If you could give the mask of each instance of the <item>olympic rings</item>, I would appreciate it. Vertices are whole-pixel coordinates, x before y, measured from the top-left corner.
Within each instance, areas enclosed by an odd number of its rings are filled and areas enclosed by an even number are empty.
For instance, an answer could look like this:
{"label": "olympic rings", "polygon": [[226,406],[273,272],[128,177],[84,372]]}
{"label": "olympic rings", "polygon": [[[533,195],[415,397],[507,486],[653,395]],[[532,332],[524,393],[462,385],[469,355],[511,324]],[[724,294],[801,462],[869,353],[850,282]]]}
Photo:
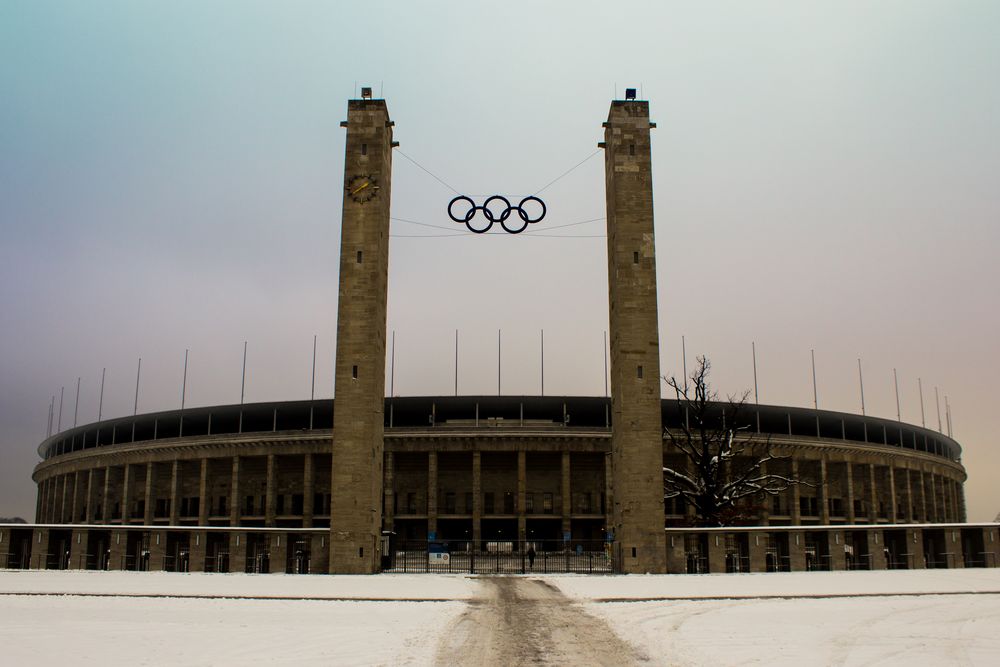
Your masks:
{"label": "olympic rings", "polygon": [[[488,198],[480,205],[476,205],[472,198],[462,195],[452,198],[448,206],[448,215],[455,222],[465,224],[470,231],[481,234],[490,230],[494,223],[498,222],[505,231],[512,234],[516,234],[525,230],[529,224],[537,223],[545,217],[547,209],[545,204],[540,198],[533,196],[528,196],[522,199],[517,206],[513,206],[506,197],[499,195],[494,195]],[[533,218],[523,207],[529,202],[536,202],[541,208],[540,214]],[[477,226],[472,224],[477,211],[481,211],[486,224]],[[463,215],[456,215],[454,209],[457,203],[463,203],[468,206]],[[507,225],[510,220],[520,221],[519,225],[512,224]],[[517,219],[512,218],[513,212],[517,212]]]}

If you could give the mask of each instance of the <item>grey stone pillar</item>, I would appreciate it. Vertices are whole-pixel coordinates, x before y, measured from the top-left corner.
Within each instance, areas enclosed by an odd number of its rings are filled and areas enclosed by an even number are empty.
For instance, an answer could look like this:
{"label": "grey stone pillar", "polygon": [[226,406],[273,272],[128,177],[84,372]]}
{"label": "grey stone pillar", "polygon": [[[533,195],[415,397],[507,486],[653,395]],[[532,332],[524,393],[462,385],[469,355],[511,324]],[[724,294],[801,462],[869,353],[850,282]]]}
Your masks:
{"label": "grey stone pillar", "polygon": [[153,495],[154,463],[147,463],[146,470],[144,497],[144,512],[143,523],[146,525],[152,525],[153,521]]}
{"label": "grey stone pillar", "polygon": [[481,478],[481,453],[477,451],[472,453],[472,481],[473,503],[473,535],[474,549],[479,550],[481,542],[482,493]]}
{"label": "grey stone pillar", "polygon": [[849,524],[855,524],[857,519],[855,509],[855,500],[853,478],[853,464],[849,459],[845,464],[846,473],[845,474],[845,480],[847,495],[847,519]]}
{"label": "grey stone pillar", "polygon": [[820,478],[821,478],[819,499],[821,504],[820,513],[821,523],[828,526],[830,522],[830,513],[829,509],[830,501],[830,496],[828,486],[828,470],[826,456],[820,458]]}
{"label": "grey stone pillar", "polygon": [[561,481],[562,513],[562,529],[563,533],[569,532],[571,528],[572,496],[571,483],[571,460],[569,451],[563,451],[561,461]]}
{"label": "grey stone pillar", "polygon": [[394,503],[394,453],[388,450],[385,454],[384,487],[384,509],[383,524],[385,529],[391,531],[395,531],[394,522],[394,516],[395,512]]}
{"label": "grey stone pillar", "polygon": [[179,460],[176,459],[172,462],[169,495],[169,519],[168,524],[174,526],[179,525],[179,507],[180,503],[179,494]]}
{"label": "grey stone pillar", "polygon": [[[198,524],[206,527],[209,523],[209,517],[211,513],[212,500],[208,490],[209,459],[203,457],[200,461],[199,494],[199,509]],[[192,571],[203,571],[205,554],[203,549],[201,557],[201,566],[196,570],[192,564],[191,568]],[[207,533],[202,533],[202,542],[206,539]]]}
{"label": "grey stone pillar", "polygon": [[518,534],[518,540],[523,542],[527,539],[526,526],[526,453],[524,449],[520,449],[517,453],[517,498],[516,503]]}
{"label": "grey stone pillar", "polygon": [[130,488],[132,481],[132,466],[126,462],[123,467],[123,479],[121,493],[121,505],[120,512],[122,524],[128,524],[130,517],[130,510],[129,506]]}
{"label": "grey stone pillar", "polygon": [[427,478],[428,482],[427,491],[427,524],[428,536],[432,533],[436,535],[438,530],[438,456],[436,451],[429,451],[427,459]]}
{"label": "grey stone pillar", "polygon": [[[229,509],[230,519],[230,526],[237,527],[240,523],[240,459],[238,455],[232,458],[232,464],[230,490],[230,505]],[[230,542],[234,544],[235,537],[232,537]],[[243,572],[242,566],[238,571]],[[239,533],[233,533],[234,536]]]}
{"label": "grey stone pillar", "polygon": [[265,501],[265,526],[271,527],[275,526],[276,508],[276,491],[277,483],[276,458],[274,454],[268,454],[266,460],[266,478]]}
{"label": "grey stone pillar", "polygon": [[312,454],[308,453],[304,455],[303,468],[303,487],[304,491],[303,506],[303,527],[313,527],[315,509],[314,504],[315,491],[314,472],[314,463]]}

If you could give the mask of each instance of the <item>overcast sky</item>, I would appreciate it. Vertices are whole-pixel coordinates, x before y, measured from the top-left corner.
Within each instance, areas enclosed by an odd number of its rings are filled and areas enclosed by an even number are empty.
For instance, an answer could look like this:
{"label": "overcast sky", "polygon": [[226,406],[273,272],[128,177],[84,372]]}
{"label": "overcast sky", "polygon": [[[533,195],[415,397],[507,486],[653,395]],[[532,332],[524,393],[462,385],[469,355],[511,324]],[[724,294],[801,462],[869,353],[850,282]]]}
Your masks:
{"label": "overcast sky", "polygon": [[[937,429],[934,387],[952,406],[955,438],[963,445],[969,520],[991,520],[1000,509],[1000,459],[993,417],[997,411],[1000,245],[1000,2],[467,3],[53,2],[6,0],[0,7],[0,513],[34,517],[36,447],[45,434],[49,402],[65,386],[62,426],[72,425],[77,376],[82,377],[78,422],[97,419],[101,370],[107,368],[103,415],[131,414],[137,357],[144,359],[139,411],[179,408],[184,351],[190,349],[187,406],[239,402],[242,341],[248,340],[247,401],[309,398],[313,334],[318,335],[317,395],[332,396],[346,102],[365,84],[385,95],[402,152],[444,182],[437,181],[398,152],[394,158],[388,326],[396,332],[396,395],[452,394],[454,331],[460,330],[459,392],[496,393],[496,331],[502,328],[502,393],[539,393],[539,330],[545,329],[545,394],[603,395],[603,333],[608,326],[603,159],[595,153],[610,100],[635,85],[651,105],[661,350],[663,372],[680,375],[682,334],[690,357],[707,354],[722,394],[753,387],[751,342],[756,340],[761,403],[806,406],[813,402],[810,350],[815,348],[820,408],[859,412],[857,358],[863,358],[868,414],[896,417],[892,369],[898,369],[902,419],[921,424],[917,379],[922,377],[927,425]],[[582,161],[579,167],[543,191],[549,214],[530,234],[472,236],[446,218],[451,189],[473,195],[533,193]]]}

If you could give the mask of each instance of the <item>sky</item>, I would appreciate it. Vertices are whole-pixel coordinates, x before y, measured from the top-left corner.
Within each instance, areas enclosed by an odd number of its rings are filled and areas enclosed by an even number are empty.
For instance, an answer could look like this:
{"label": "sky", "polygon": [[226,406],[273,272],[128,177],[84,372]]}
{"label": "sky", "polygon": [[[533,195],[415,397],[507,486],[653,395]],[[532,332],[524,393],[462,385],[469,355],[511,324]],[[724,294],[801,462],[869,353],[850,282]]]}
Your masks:
{"label": "sky", "polygon": [[[661,360],[664,375],[682,374],[682,335],[690,365],[697,354],[709,356],[720,395],[752,388],[755,344],[760,403],[812,406],[811,350],[815,350],[818,405],[824,409],[860,412],[858,358],[862,359],[867,414],[896,417],[893,368],[898,376],[901,419],[937,429],[935,390],[950,404],[955,438],[963,445],[969,520],[992,520],[1000,509],[1000,463],[992,421],[998,376],[1000,188],[1000,4],[993,2],[631,2],[601,3],[65,2],[8,0],[0,7],[0,515],[34,516],[36,445],[46,434],[50,401],[63,393],[62,428],[73,425],[77,377],[81,378],[77,423],[132,414],[137,360],[142,357],[139,411],[180,408],[185,350],[189,351],[186,406],[239,402],[244,340],[248,347],[246,401],[305,399],[310,396],[313,335],[317,336],[316,395],[332,397],[346,105],[366,84],[386,100],[399,142],[393,165],[388,329],[396,334],[392,385],[397,396],[454,393],[454,340],[459,331],[459,393],[494,394],[497,386],[497,332],[501,331],[501,392],[514,395],[541,392],[540,337],[545,330],[545,394],[603,395],[607,291],[603,160],[597,149],[610,102],[632,86],[650,101]],[[541,192],[549,211],[545,220],[521,235],[471,235],[446,217],[446,206],[454,194],[520,196]]]}

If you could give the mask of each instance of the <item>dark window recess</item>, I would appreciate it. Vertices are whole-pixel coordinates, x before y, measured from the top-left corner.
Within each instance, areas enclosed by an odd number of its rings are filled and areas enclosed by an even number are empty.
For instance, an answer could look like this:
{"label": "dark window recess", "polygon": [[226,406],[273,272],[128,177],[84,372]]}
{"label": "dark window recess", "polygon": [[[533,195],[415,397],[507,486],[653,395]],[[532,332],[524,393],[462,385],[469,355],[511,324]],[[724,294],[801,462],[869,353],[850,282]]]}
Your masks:
{"label": "dark window recess", "polygon": [[352,375],[353,379],[357,379],[358,377],[358,366],[353,364],[352,369]]}
{"label": "dark window recess", "polygon": [[284,505],[285,507],[284,499],[284,495],[279,493],[276,497],[276,515],[284,515]]}
{"label": "dark window recess", "polygon": [[637,378],[642,379],[643,377],[643,368],[641,365],[637,366]]}
{"label": "dark window recess", "polygon": [[543,514],[553,514],[553,494],[549,492],[543,494]]}
{"label": "dark window recess", "polygon": [[262,494],[259,498],[259,510],[258,515],[264,516],[266,512],[266,496]]}
{"label": "dark window recess", "polygon": [[494,495],[491,491],[484,494],[484,505],[483,512],[487,514],[494,514]]}
{"label": "dark window recess", "polygon": [[465,492],[465,512],[469,514],[473,513],[473,494],[470,492]]}
{"label": "dark window recess", "polygon": [[313,501],[314,505],[314,513],[321,514],[321,515],[326,513],[323,510],[323,495],[315,492]]}
{"label": "dark window recess", "polygon": [[525,512],[529,514],[534,512],[534,500],[533,493],[526,493],[525,498]]}
{"label": "dark window recess", "polygon": [[304,512],[304,498],[303,494],[292,494],[291,507],[291,513],[294,515],[302,515]]}
{"label": "dark window recess", "polygon": [[800,497],[800,514],[804,516],[819,516],[817,498],[813,497]]}
{"label": "dark window recess", "polygon": [[416,493],[412,492],[407,492],[407,512],[410,514],[417,514],[417,508]]}
{"label": "dark window recess", "polygon": [[164,518],[169,517],[170,512],[169,499],[161,498],[157,498],[155,506],[155,516],[158,518]]}
{"label": "dark window recess", "polygon": [[247,495],[245,501],[245,515],[254,515],[254,497],[251,495]]}
{"label": "dark window recess", "polygon": [[218,496],[218,510],[217,514],[223,516],[227,514],[227,496]]}
{"label": "dark window recess", "polygon": [[633,255],[633,261],[634,265],[639,263],[639,252],[634,250]]}
{"label": "dark window recess", "polygon": [[134,516],[137,518],[142,518],[145,514],[145,500],[139,500],[136,504],[136,510]]}
{"label": "dark window recess", "polygon": [[504,495],[504,514],[512,514],[515,512],[514,505],[514,493],[507,491]]}
{"label": "dark window recess", "polygon": [[362,263],[363,257],[363,251],[359,250],[358,252],[357,250],[357,263]]}
{"label": "dark window recess", "polygon": [[635,145],[630,143],[629,148],[629,153],[630,157],[635,155]]}
{"label": "dark window recess", "polygon": [[843,503],[841,498],[829,498],[829,511],[832,516],[844,516]]}
{"label": "dark window recess", "polygon": [[361,558],[363,557],[363,553],[364,549],[363,547],[359,547],[358,555],[360,559]]}
{"label": "dark window recess", "polygon": [[456,500],[454,492],[445,492],[445,513],[450,514],[456,514]]}
{"label": "dark window recess", "polygon": [[364,143],[361,146],[361,154],[363,155],[367,155],[367,145],[368,144]]}

